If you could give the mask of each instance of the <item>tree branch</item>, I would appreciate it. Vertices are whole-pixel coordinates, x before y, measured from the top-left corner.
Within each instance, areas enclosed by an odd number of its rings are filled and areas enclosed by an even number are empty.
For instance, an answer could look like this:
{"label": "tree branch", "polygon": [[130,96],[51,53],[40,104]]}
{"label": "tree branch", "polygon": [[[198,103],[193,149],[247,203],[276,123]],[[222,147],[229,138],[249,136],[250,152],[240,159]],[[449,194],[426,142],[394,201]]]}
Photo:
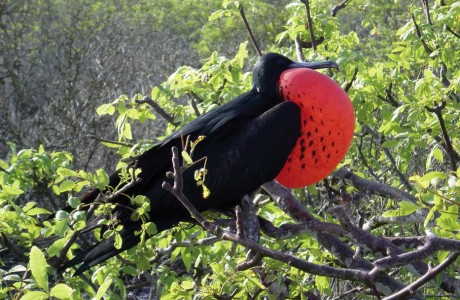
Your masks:
{"label": "tree branch", "polygon": [[415,203],[418,201],[417,198],[406,192],[383,183],[378,182],[369,180],[358,176],[348,169],[343,167],[333,173],[332,175],[348,181],[354,186],[360,190],[365,191],[370,191],[381,196],[395,200],[400,201],[406,200]]}
{"label": "tree branch", "polygon": [[174,117],[170,115],[162,108],[155,102],[149,97],[147,96],[143,98],[145,99],[139,100],[134,101],[139,104],[143,104],[146,103],[150,105],[155,111],[169,123],[173,125],[173,126],[177,126],[179,123],[175,121],[174,122]]}

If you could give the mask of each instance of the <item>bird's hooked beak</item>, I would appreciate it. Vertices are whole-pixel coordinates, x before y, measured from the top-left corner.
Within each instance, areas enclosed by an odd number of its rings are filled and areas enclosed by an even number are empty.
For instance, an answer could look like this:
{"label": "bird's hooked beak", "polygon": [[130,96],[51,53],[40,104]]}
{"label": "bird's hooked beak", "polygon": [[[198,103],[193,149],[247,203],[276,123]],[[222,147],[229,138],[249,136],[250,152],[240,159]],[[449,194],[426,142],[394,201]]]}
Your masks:
{"label": "bird's hooked beak", "polygon": [[333,61],[323,61],[321,62],[294,62],[288,66],[290,67],[288,68],[299,68],[318,69],[332,68],[338,70],[339,70],[339,67],[337,63]]}

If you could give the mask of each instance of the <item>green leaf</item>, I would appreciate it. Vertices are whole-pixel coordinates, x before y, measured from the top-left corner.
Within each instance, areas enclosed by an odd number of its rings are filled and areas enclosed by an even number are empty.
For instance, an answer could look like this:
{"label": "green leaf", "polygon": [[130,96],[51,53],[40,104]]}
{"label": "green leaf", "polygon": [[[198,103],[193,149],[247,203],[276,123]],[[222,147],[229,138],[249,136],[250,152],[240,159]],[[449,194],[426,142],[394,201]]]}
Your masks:
{"label": "green leaf", "polygon": [[66,299],[71,297],[73,293],[73,289],[68,286],[68,285],[62,283],[58,283],[60,284],[57,284],[52,288],[50,292],[50,296],[60,299]]}
{"label": "green leaf", "polygon": [[124,137],[129,140],[132,140],[133,139],[132,134],[131,127],[130,123],[128,123],[126,122],[123,127],[123,137]]}
{"label": "green leaf", "polygon": [[59,175],[65,177],[78,177],[78,173],[70,169],[62,167],[59,167],[56,172]]}
{"label": "green leaf", "polygon": [[51,245],[48,249],[48,253],[50,257],[57,256],[63,248],[67,240],[66,238],[61,238],[63,239],[59,239],[54,242]]}
{"label": "green leaf", "polygon": [[107,114],[109,115],[113,115],[115,111],[115,107],[110,103],[108,104],[104,104],[98,107],[96,111],[97,114],[99,115],[103,115]]}
{"label": "green leaf", "polygon": [[105,187],[109,184],[109,177],[107,173],[102,169],[98,169],[96,172],[97,182],[98,180],[98,185]]}
{"label": "green leaf", "polygon": [[414,203],[409,201],[403,201],[399,203],[399,209],[387,211],[388,212],[383,213],[382,217],[387,217],[404,216],[408,215],[421,208],[421,207]]}
{"label": "green leaf", "polygon": [[202,184],[203,194],[203,199],[207,199],[210,195],[211,193],[210,191],[204,183]]}
{"label": "green leaf", "polygon": [[122,240],[121,235],[117,232],[114,231],[114,247],[117,249],[121,249],[123,241]]}
{"label": "green leaf", "polygon": [[47,293],[40,291],[30,291],[32,292],[27,292],[25,295],[20,298],[20,300],[38,300],[47,299],[49,298]]}
{"label": "green leaf", "polygon": [[181,286],[184,290],[188,290],[191,291],[195,286],[195,282],[191,280],[186,280],[181,282]]}
{"label": "green leaf", "polygon": [[71,191],[75,185],[75,182],[71,180],[65,180],[60,184],[58,189],[59,193]]}
{"label": "green leaf", "polygon": [[70,197],[67,202],[69,206],[73,208],[77,208],[80,204],[81,202],[80,198],[76,197]]}
{"label": "green leaf", "polygon": [[381,145],[381,147],[388,148],[390,148],[399,144],[399,141],[395,140],[388,140],[384,142]]}
{"label": "green leaf", "polygon": [[191,252],[191,249],[186,247],[182,247],[184,248],[181,248],[181,255],[182,261],[183,261],[187,271],[190,271],[190,269],[194,259]]}
{"label": "green leaf", "polygon": [[446,212],[441,213],[440,217],[436,219],[436,223],[441,227],[445,229],[453,231],[457,231],[460,230],[460,224],[458,221],[458,206],[456,205],[453,205],[449,206]]}
{"label": "green leaf", "polygon": [[330,289],[330,278],[325,276],[315,276],[315,285],[321,293],[323,293],[330,294],[331,290]]}
{"label": "green leaf", "polygon": [[34,278],[38,286],[43,289],[47,292],[49,291],[47,270],[48,266],[44,255],[42,251],[37,247],[33,245],[30,252],[29,263],[32,275]]}
{"label": "green leaf", "polygon": [[185,167],[189,166],[193,164],[193,161],[189,154],[185,151],[182,151],[181,154],[183,159],[185,163],[184,164]]}
{"label": "green leaf", "polygon": [[98,300],[102,298],[103,297],[110,286],[112,282],[112,279],[107,279],[109,280],[105,280],[104,282],[99,288],[96,295],[93,299]]}
{"label": "green leaf", "polygon": [[430,183],[422,180],[421,179],[422,177],[418,175],[414,175],[414,176],[409,177],[409,180],[413,182],[418,186],[424,189],[428,188],[429,184]]}
{"label": "green leaf", "polygon": [[157,233],[158,231],[156,226],[155,223],[151,222],[148,222],[145,227],[147,234],[152,235]]}
{"label": "green leaf", "polygon": [[50,214],[52,213],[43,208],[32,208],[25,213],[30,216],[43,215]]}
{"label": "green leaf", "polygon": [[433,180],[439,180],[446,179],[448,175],[442,172],[434,171],[432,172],[426,173],[420,180],[423,182],[429,183]]}
{"label": "green leaf", "polygon": [[438,148],[435,148],[433,151],[433,155],[441,164],[443,161],[443,155],[442,151]]}

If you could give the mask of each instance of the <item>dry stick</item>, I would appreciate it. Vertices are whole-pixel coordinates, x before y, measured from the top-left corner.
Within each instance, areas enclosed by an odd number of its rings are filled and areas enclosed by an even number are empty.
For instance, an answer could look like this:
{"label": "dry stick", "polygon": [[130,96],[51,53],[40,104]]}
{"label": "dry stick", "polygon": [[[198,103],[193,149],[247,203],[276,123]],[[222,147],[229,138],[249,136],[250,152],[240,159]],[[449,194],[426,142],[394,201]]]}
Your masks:
{"label": "dry stick", "polygon": [[384,300],[390,300],[405,299],[411,295],[413,295],[415,291],[429,281],[433,279],[441,272],[451,264],[454,263],[460,254],[460,252],[452,252],[443,262],[436,267],[428,270],[426,274],[415,281],[410,285],[398,292],[390,296],[383,299]]}
{"label": "dry stick", "polygon": [[174,126],[176,126],[180,123],[174,121],[174,117],[170,115],[155,102],[149,97],[147,96],[143,98],[145,99],[139,100],[134,101],[139,104],[143,104],[146,103],[150,105],[156,112],[168,122]]}
{"label": "dry stick", "polygon": [[259,57],[262,56],[262,53],[255,39],[253,34],[246,17],[244,11],[243,7],[241,4],[239,12],[242,18],[246,29],[248,33],[252,44],[255,50]]}
{"label": "dry stick", "polygon": [[432,109],[426,106],[425,107],[428,111],[434,113],[437,117],[440,124],[443,137],[446,146],[446,150],[449,156],[451,167],[451,171],[455,172],[457,170],[456,153],[453,147],[444,122],[442,114],[442,110],[446,107],[446,101],[443,100],[440,106],[435,101],[435,105]]}
{"label": "dry stick", "polygon": [[311,39],[312,46],[312,50],[315,51],[316,51],[316,42],[313,29],[313,24],[310,12],[309,1],[307,0],[301,0],[302,4],[303,2],[306,8],[306,11],[308,27]]}

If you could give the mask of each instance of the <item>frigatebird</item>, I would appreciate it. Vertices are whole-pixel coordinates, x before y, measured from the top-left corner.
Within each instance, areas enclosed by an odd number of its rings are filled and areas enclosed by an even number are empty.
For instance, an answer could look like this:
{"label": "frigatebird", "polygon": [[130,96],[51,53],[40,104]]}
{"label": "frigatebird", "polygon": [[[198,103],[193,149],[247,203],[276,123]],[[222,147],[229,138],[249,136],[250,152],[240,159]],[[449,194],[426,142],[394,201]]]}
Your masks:
{"label": "frigatebird", "polygon": [[[182,221],[190,219],[190,214],[174,196],[162,188],[162,183],[167,179],[165,174],[172,169],[171,160],[171,150],[172,146],[182,149],[185,137],[190,141],[198,141],[193,151],[193,160],[198,161],[183,172],[184,193],[199,211],[228,209],[237,205],[242,197],[253,192],[263,184],[278,177],[280,182],[290,187],[306,186],[305,182],[291,179],[312,173],[326,165],[330,173],[342,158],[349,146],[353,132],[354,116],[351,104],[344,91],[331,79],[311,69],[337,68],[336,63],[331,61],[319,62],[295,62],[280,54],[270,53],[262,56],[253,68],[252,89],[229,102],[195,119],[138,157],[133,164],[142,171],[138,176],[141,181],[110,201],[116,204],[109,217],[124,226],[119,233],[122,239],[122,248],[115,248],[113,237],[99,241],[61,266],[61,270],[80,264],[74,275],[80,274],[91,267],[136,245],[141,239],[135,232],[141,229],[141,220],[132,217],[129,197],[144,195],[150,200],[149,221],[154,222],[159,232],[168,229]],[[194,178],[195,171],[206,169],[205,185],[210,191],[209,197],[203,199],[203,191]],[[95,190],[82,198],[82,204],[92,204],[101,191]],[[119,171],[110,176],[110,187],[117,187],[120,182]],[[338,119],[330,121],[330,109],[339,113],[333,115]],[[331,165],[331,156],[338,157]],[[347,140],[343,142],[339,135],[345,136]],[[320,105],[323,100],[328,108]],[[341,123],[349,124],[343,128]],[[311,97],[308,102],[302,100]],[[309,85],[316,88],[309,90]],[[324,97],[334,102],[329,103]]]}

